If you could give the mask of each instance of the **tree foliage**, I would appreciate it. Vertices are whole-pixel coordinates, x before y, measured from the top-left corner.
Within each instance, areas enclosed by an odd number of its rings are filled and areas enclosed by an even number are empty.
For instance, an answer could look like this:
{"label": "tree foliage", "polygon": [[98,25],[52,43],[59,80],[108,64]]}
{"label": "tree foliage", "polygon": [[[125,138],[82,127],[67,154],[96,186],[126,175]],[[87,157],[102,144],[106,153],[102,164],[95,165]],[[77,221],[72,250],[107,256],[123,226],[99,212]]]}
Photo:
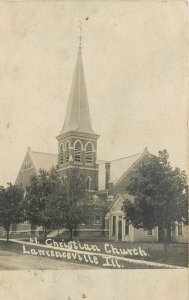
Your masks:
{"label": "tree foliage", "polygon": [[73,229],[77,229],[78,225],[83,223],[87,224],[89,221],[93,207],[92,196],[88,193],[86,183],[86,178],[76,169],[67,172],[66,176],[57,184],[53,192],[50,196],[49,207],[50,218],[54,219],[57,224],[65,225],[68,230],[69,228],[70,236],[70,240],[72,237]]}
{"label": "tree foliage", "polygon": [[46,238],[47,229],[54,226],[54,228],[65,226],[70,230],[70,237],[72,240],[72,230],[77,228],[78,224],[87,223],[92,209],[92,199],[87,190],[86,183],[86,178],[76,169],[68,172],[64,178],[60,177],[55,169],[52,169],[49,173],[43,170],[40,170],[40,174],[31,177],[31,182],[26,188],[25,206],[26,210],[26,217],[33,225],[43,226],[44,230],[44,238]]}
{"label": "tree foliage", "polygon": [[24,192],[23,188],[17,185],[13,185],[9,182],[7,188],[4,188],[2,185],[0,188],[0,225],[3,226],[6,231],[7,237],[7,242],[9,239],[9,235],[11,224],[18,223],[23,219],[23,198]]}
{"label": "tree foliage", "polygon": [[43,227],[44,239],[46,236],[46,232],[52,221],[49,215],[49,198],[56,186],[59,179],[59,177],[55,169],[54,168],[49,172],[48,172],[44,170],[40,170],[38,175],[31,176],[30,183],[30,184],[26,186],[25,207],[25,218],[30,221],[32,225],[36,225],[41,226]]}
{"label": "tree foliage", "polygon": [[178,168],[172,168],[168,160],[169,156],[167,150],[159,151],[159,155],[157,156],[152,155],[147,157],[142,163],[138,165],[135,175],[131,179],[128,189],[129,193],[134,196],[134,202],[127,200],[124,202],[123,209],[127,217],[136,228],[151,229],[157,225],[162,231],[163,239],[165,244],[170,236],[170,230],[175,221],[187,223],[188,205],[188,201],[186,195],[186,187],[187,182],[185,173]]}

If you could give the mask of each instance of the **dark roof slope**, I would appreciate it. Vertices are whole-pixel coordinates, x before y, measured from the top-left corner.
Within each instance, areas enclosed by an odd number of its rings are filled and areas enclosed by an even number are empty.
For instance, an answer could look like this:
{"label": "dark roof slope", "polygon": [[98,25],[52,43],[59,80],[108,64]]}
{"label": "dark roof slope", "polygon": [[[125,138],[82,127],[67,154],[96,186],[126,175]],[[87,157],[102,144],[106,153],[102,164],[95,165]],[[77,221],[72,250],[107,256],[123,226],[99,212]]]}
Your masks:
{"label": "dark roof slope", "polygon": [[40,169],[44,169],[49,170],[54,166],[55,167],[57,165],[58,155],[56,154],[45,153],[32,151],[31,153],[36,165],[37,171]]}

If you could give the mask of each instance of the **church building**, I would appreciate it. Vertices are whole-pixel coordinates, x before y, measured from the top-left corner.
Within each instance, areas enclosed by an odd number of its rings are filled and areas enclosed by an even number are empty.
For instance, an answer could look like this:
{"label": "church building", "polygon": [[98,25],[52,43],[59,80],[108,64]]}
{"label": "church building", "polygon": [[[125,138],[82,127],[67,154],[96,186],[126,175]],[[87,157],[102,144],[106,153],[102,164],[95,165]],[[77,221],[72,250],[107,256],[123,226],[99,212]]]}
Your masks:
{"label": "church building", "polygon": [[[45,169],[48,171],[54,166],[63,178],[66,174],[67,170],[77,168],[84,174],[87,179],[88,190],[93,193],[93,197],[97,207],[96,214],[89,225],[82,224],[77,231],[77,235],[88,236],[104,236],[111,240],[116,240],[146,242],[154,242],[158,241],[158,228],[151,230],[145,231],[141,229],[136,229],[125,220],[122,208],[123,201],[129,197],[132,202],[132,197],[128,195],[127,188],[128,183],[136,168],[150,153],[145,148],[143,152],[126,157],[111,161],[99,161],[97,157],[97,143],[100,136],[93,131],[91,120],[82,57],[81,44],[80,44],[68,103],[67,110],[63,127],[57,137],[58,149],[58,154],[43,153],[34,151],[29,147],[22,164],[15,183],[24,185],[29,184],[30,176],[38,173],[40,169]],[[26,232],[31,229],[26,221],[25,224],[17,224],[14,231]],[[108,211],[104,214],[100,212],[101,203],[107,202]],[[183,227],[181,232],[177,230],[176,239],[184,241]]]}

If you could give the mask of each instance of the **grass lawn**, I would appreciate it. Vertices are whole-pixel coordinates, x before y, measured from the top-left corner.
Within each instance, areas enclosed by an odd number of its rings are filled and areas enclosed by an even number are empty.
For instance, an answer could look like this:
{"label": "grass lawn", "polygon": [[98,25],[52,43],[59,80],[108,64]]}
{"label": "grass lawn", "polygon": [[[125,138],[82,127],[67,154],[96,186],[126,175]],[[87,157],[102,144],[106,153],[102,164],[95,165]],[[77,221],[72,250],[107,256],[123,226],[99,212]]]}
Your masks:
{"label": "grass lawn", "polygon": [[23,245],[19,244],[9,241],[8,242],[0,240],[0,256],[5,256],[3,255],[7,252],[5,251],[19,253],[22,251],[22,246]]}
{"label": "grass lawn", "polygon": [[[89,258],[86,254],[86,258],[88,261],[82,258],[82,262],[77,259],[73,259],[73,258],[69,259],[55,258],[49,258],[50,260],[55,259],[61,261],[70,262],[71,264],[76,263],[82,265],[89,265],[92,267],[107,269],[148,269],[150,268],[155,269],[158,267],[151,266],[147,266],[143,264],[138,264],[134,262],[123,262],[119,260],[117,260],[118,265],[117,267],[114,259],[114,261],[115,265],[107,266],[103,266],[106,262],[106,260],[102,257],[98,257],[98,265],[94,264],[90,264]],[[11,253],[9,252],[11,252],[19,255],[23,253],[23,251],[22,244],[18,244],[14,242],[10,241],[8,243],[5,241],[0,241],[0,260],[2,259],[6,260],[6,255]],[[25,244],[27,251],[35,250],[38,251],[38,249],[44,249],[39,245],[41,244],[38,245],[34,243],[33,245],[29,245]],[[44,256],[40,257],[41,260],[45,260],[43,259],[48,257],[47,256],[42,257]],[[31,255],[31,259],[35,259],[35,255]],[[95,255],[90,255],[91,259],[93,259]],[[45,249],[50,251],[52,248],[49,248]],[[59,249],[56,251],[61,253],[64,251],[59,251]],[[84,254],[80,257],[84,258]],[[24,245],[24,240],[23,243]]]}
{"label": "grass lawn", "polygon": [[[138,243],[124,242],[120,241],[118,242],[106,240],[104,238],[98,239],[100,238],[87,238],[85,239],[81,239],[78,241],[82,244],[86,243],[89,244],[93,244],[97,245],[100,249],[102,253],[106,253],[104,247],[105,243],[112,244],[114,248],[115,247],[119,249],[131,249],[136,248],[137,250],[140,246],[142,250],[143,250],[149,255],[147,256],[133,256],[127,255],[128,256],[121,255],[124,257],[130,258],[150,261],[160,263],[172,265],[184,267],[188,267],[188,244],[171,243],[169,244],[167,254],[165,255],[163,243],[142,243],[144,242]],[[73,238],[76,242],[79,238]],[[63,240],[60,238],[58,238],[54,240]]]}
{"label": "grass lawn", "polygon": [[[145,260],[160,263],[184,267],[188,266],[188,244],[170,244],[169,246],[167,255],[164,254],[164,249],[163,244],[157,243],[151,244],[153,243],[134,243],[118,242],[89,240],[85,241],[80,240],[79,242],[82,247],[84,244],[91,245],[96,245],[100,249],[99,253],[106,254],[110,254],[105,251],[105,244],[108,244],[108,250],[114,248],[118,249],[122,249],[129,250],[129,254],[115,254],[116,256],[139,260]],[[23,251],[22,245],[12,242],[0,241],[0,256],[2,257],[6,251],[11,251],[15,253],[21,254]],[[155,268],[157,267],[144,265],[130,262],[125,262],[118,260],[121,265],[121,268],[127,269],[128,268],[136,269],[139,268]],[[148,254],[147,256],[135,255],[129,255],[132,253],[131,249],[139,249],[139,246],[143,250]],[[98,255],[98,265],[95,267],[103,267],[104,259]],[[66,261],[89,264],[91,262],[87,262],[84,260],[81,262],[72,258]],[[40,248],[40,244],[38,245],[34,244],[31,246],[26,245],[28,250],[32,248],[36,249]]]}
{"label": "grass lawn", "polygon": [[[142,250],[143,250],[149,255],[147,256],[124,256],[130,258],[146,260],[154,262],[162,263],[172,265],[180,266],[184,267],[188,267],[188,244],[171,244],[169,245],[167,254],[165,256],[164,249],[164,245],[160,243],[133,243],[119,242],[115,242],[107,241],[108,244],[112,244],[115,247],[119,249],[130,249],[134,248],[138,249],[140,246]],[[94,243],[100,248],[103,253],[104,250],[104,242],[98,242],[98,241]]]}

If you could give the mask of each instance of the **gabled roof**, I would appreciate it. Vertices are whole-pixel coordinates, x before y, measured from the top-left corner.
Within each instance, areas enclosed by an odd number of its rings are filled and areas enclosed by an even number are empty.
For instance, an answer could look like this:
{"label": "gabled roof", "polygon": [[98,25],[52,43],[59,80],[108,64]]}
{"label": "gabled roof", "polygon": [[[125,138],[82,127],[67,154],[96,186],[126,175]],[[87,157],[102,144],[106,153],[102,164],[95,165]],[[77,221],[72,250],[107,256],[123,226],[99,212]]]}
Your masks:
{"label": "gabled roof", "polygon": [[105,168],[105,164],[108,163],[110,164],[110,178],[109,182],[113,183],[114,184],[118,181],[123,174],[131,168],[136,161],[138,161],[142,155],[142,153],[138,153],[140,154],[137,154],[129,156],[114,160],[111,161],[97,160],[97,164],[100,166],[104,166],[102,167]]}
{"label": "gabled roof", "polygon": [[56,154],[52,154],[39,152],[32,151],[30,147],[29,146],[19,172],[15,182],[17,184],[21,184],[24,186],[28,184],[31,176],[38,173],[40,169],[44,169],[48,171],[54,166],[55,167],[57,163],[58,156]]}
{"label": "gabled roof", "polygon": [[129,170],[132,165],[141,157],[141,153],[140,153],[138,154],[137,154],[126,157],[111,161],[110,164],[111,164],[110,169],[110,182],[114,184],[115,184],[126,171]]}
{"label": "gabled roof", "polygon": [[142,161],[145,157],[150,156],[152,155],[148,152],[147,147],[145,147],[144,151],[140,154],[134,155],[130,157],[129,156],[128,164],[125,165],[125,170],[121,176],[113,182],[114,184],[114,188],[120,184],[122,184],[122,182],[126,180],[127,181],[129,173],[131,173],[131,172],[138,163]]}
{"label": "gabled roof", "polygon": [[78,56],[72,83],[70,96],[69,99],[66,115],[64,125],[60,135],[67,133],[71,131],[74,131],[82,133],[95,134],[95,133],[92,128],[92,126],[89,108],[85,79],[83,66],[81,49],[79,49]]}
{"label": "gabled roof", "polygon": [[134,202],[134,197],[128,193],[120,193],[118,194],[122,199],[123,201],[127,200],[127,199],[132,202]]}
{"label": "gabled roof", "polygon": [[151,155],[148,151],[146,147],[143,152],[133,155],[114,160],[110,161],[106,161],[98,160],[97,163],[99,166],[99,180],[98,182],[100,190],[106,190],[106,164],[110,165],[109,183],[113,183],[114,192],[125,192],[124,188],[120,190],[116,188],[119,186],[119,188],[121,183],[122,187],[125,186],[125,182],[128,178],[129,174],[131,175],[131,174],[135,167],[139,162],[143,160],[144,157]]}
{"label": "gabled roof", "polygon": [[121,200],[121,204],[127,199],[131,201],[132,202],[134,202],[134,197],[127,193],[118,193],[114,199],[109,205],[109,210],[110,212],[114,210],[114,209]]}
{"label": "gabled roof", "polygon": [[38,172],[39,169],[46,169],[47,171],[51,169],[52,167],[57,165],[58,155],[56,154],[45,153],[39,152],[31,151],[31,154],[36,166]]}

